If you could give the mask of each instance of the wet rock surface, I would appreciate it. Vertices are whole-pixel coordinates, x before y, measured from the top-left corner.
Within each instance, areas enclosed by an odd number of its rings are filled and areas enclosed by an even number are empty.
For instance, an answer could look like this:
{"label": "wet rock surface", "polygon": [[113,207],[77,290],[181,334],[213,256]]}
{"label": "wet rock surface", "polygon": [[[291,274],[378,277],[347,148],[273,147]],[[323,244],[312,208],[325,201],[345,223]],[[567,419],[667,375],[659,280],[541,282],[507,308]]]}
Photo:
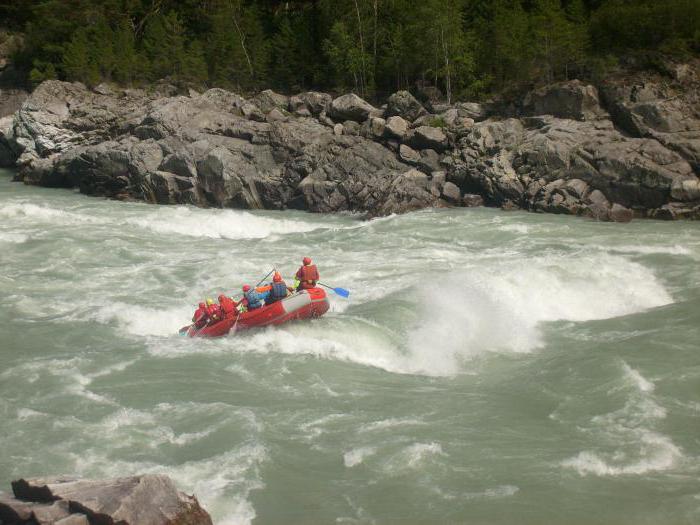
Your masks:
{"label": "wet rock surface", "polygon": [[61,525],[211,525],[211,517],[199,504],[196,498],[179,492],[169,477],[162,475],[143,475],[105,480],[93,480],[65,477],[22,479],[12,482],[14,497],[0,494],[0,524],[5,525],[18,524]]}
{"label": "wet rock surface", "polygon": [[[576,81],[554,84],[527,94],[515,116],[499,117],[494,104],[429,105],[433,115],[409,92],[396,92],[381,110],[352,93],[335,98],[320,92],[306,92],[289,97],[267,90],[249,100],[222,89],[176,96],[166,89],[146,91],[102,87],[90,90],[79,84],[50,81],[42,83],[11,117],[0,118],[0,165],[18,167],[18,178],[26,183],[58,187],[76,187],[86,194],[167,204],[186,203],[202,206],[278,209],[294,208],[318,212],[355,211],[372,215],[404,212],[428,206],[493,206],[586,216],[599,220],[626,221],[633,217],[697,218],[700,207],[700,117],[692,93],[697,71],[686,67],[682,86],[656,82],[610,81],[598,88]],[[433,173],[442,173],[434,183]]]}

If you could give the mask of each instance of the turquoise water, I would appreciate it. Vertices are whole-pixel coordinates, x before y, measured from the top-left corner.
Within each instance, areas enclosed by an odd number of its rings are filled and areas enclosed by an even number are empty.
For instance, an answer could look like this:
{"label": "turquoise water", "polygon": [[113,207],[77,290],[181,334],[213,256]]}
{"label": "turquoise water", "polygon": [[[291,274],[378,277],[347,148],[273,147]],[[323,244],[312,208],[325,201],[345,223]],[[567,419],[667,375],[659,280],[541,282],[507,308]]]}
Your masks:
{"label": "turquoise water", "polygon": [[[638,221],[623,226],[567,217],[483,209],[433,210],[363,222],[354,217],[155,206],[92,199],[70,191],[27,187],[10,181],[7,172],[0,174],[0,442],[0,484],[6,491],[15,477],[67,473],[102,477],[154,471],[170,474],[184,491],[194,492],[219,523],[695,524],[700,519],[700,223]],[[258,281],[274,264],[289,278],[305,254],[315,258],[325,282],[351,289],[351,299],[332,298],[332,309],[324,318],[217,340],[192,340],[176,335],[202,297],[234,292],[244,283]]]}

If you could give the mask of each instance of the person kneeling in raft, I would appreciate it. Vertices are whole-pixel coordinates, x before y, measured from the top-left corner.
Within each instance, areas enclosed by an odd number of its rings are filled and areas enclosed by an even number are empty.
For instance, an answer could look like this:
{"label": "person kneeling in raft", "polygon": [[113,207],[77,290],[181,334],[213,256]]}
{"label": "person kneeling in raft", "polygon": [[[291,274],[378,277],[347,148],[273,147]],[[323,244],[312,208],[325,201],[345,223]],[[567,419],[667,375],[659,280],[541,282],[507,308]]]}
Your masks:
{"label": "person kneeling in raft", "polygon": [[312,264],[312,260],[308,257],[304,257],[302,263],[303,263],[296,273],[295,277],[296,277],[295,285],[296,291],[304,290],[308,289],[315,288],[320,276],[316,265]]}
{"label": "person kneeling in raft", "polygon": [[241,312],[258,309],[263,306],[263,302],[269,295],[269,291],[264,291],[262,292],[257,289],[251,288],[251,286],[247,284],[242,286],[243,298],[238,303]]}
{"label": "person kneeling in raft", "polygon": [[265,286],[256,288],[256,291],[262,293],[267,292],[268,294],[265,300],[265,305],[269,305],[287,297],[288,293],[294,291],[293,288],[287,286],[280,273],[275,271],[272,282]]}

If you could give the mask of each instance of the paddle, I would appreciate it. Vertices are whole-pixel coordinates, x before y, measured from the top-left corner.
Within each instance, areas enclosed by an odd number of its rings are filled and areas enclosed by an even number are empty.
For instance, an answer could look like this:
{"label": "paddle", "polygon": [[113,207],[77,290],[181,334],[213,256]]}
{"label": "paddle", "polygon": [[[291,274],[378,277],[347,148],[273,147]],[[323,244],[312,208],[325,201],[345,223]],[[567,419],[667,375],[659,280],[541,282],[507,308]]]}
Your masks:
{"label": "paddle", "polygon": [[338,295],[344,298],[348,298],[351,292],[343,288],[338,287],[334,288],[323,283],[319,282],[318,283],[318,284],[326,288],[331,290]]}
{"label": "paddle", "polygon": [[256,288],[266,280],[272,273],[276,271],[276,268],[273,268],[270,272],[257,283],[255,287]]}

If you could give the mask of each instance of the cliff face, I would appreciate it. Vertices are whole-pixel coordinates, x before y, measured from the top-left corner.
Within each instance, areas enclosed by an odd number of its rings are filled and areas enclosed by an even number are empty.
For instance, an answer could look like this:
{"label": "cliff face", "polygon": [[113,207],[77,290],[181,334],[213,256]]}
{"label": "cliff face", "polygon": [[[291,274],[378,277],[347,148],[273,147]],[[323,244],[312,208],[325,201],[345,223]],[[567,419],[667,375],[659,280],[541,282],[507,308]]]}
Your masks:
{"label": "cliff face", "polygon": [[162,203],[189,203],[201,206],[278,209],[295,208],[318,212],[357,211],[373,215],[398,213],[431,206],[461,206],[479,204],[594,217],[601,220],[629,220],[632,216],[664,218],[700,217],[700,118],[697,101],[698,71],[690,65],[679,65],[665,76],[611,79],[598,88],[575,81],[554,85],[528,94],[520,103],[505,110],[495,105],[468,103],[424,107],[406,91],[393,94],[382,108],[376,108],[352,93],[333,99],[325,93],[310,92],[288,97],[266,90],[250,100],[217,88],[183,97],[159,91],[121,90],[104,86],[89,90],[82,85],[51,81],[41,84],[12,117],[0,120],[0,163],[17,165],[19,179],[26,183],[60,187],[77,187],[85,194]]}

